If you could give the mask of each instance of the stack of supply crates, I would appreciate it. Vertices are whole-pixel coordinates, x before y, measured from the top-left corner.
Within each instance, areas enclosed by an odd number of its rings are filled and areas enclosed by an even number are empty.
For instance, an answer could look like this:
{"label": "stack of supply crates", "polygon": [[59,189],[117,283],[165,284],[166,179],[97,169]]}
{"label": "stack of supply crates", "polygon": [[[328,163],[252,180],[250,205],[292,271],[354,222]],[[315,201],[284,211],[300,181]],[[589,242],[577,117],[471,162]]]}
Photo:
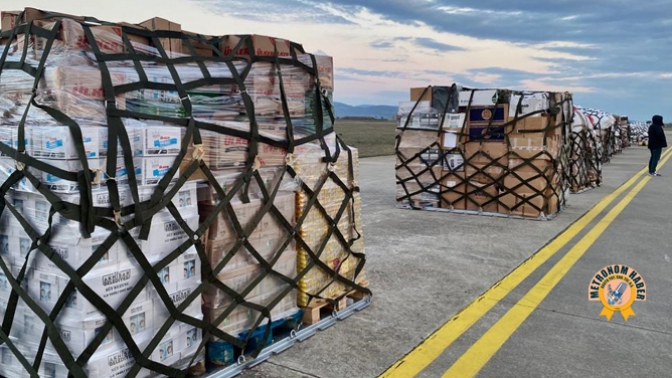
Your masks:
{"label": "stack of supply crates", "polygon": [[402,102],[399,109],[396,142],[397,161],[396,168],[398,208],[438,210],[466,213],[541,219],[553,218],[565,205],[569,182],[567,174],[573,105],[571,93],[527,92],[497,89],[469,89],[455,85],[448,87],[412,88],[410,102]]}
{"label": "stack of supply crates", "polygon": [[333,133],[333,60],[329,57],[309,54],[296,42],[256,35],[207,36],[182,30],[181,25],[158,17],[139,24],[111,23],[89,18],[27,8],[19,12],[3,12],[0,42],[0,315],[4,335],[0,341],[0,376],[85,377],[93,378],[203,375],[210,366],[231,364],[240,354],[256,355],[278,337],[278,328],[297,329],[310,302],[336,303],[354,292],[367,297],[359,188],[358,153]]}

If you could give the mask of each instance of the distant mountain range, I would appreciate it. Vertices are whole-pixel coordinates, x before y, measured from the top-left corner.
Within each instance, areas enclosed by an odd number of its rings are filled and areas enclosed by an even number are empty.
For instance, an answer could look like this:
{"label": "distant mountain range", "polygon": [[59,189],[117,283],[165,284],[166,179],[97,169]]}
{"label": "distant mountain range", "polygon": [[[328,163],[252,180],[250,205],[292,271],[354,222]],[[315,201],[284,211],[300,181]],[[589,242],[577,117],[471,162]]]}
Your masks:
{"label": "distant mountain range", "polygon": [[367,117],[389,119],[394,118],[399,108],[395,106],[379,105],[364,105],[354,106],[342,103],[336,102],[334,103],[335,109],[335,115],[337,118],[354,117]]}

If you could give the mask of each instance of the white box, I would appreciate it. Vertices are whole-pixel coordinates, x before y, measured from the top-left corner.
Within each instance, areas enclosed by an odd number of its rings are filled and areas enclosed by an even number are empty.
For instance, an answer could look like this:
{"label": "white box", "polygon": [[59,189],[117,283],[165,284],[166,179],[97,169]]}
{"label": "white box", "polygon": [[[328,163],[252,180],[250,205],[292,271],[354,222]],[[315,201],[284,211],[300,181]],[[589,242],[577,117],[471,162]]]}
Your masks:
{"label": "white box", "polygon": [[162,156],[175,156],[179,154],[181,147],[181,142],[182,138],[181,131],[181,127],[161,126],[147,126],[140,131],[134,147],[136,155],[145,157],[157,155]]}
{"label": "white box", "polygon": [[[24,127],[24,146],[27,154],[32,155],[32,149],[31,136],[29,135],[30,131],[30,127]],[[12,134],[12,147],[16,150],[18,150],[18,144],[19,139],[18,130],[18,126],[11,126]]]}
{"label": "white box", "polygon": [[407,102],[409,101],[399,102],[399,108],[397,114],[400,116],[408,116],[411,112],[413,110],[413,115],[432,113],[437,113],[431,107],[430,101],[422,101],[418,102],[416,107],[414,111],[412,107],[416,106],[416,101]]}
{"label": "white box", "polygon": [[[56,326],[68,348],[76,357],[84,351],[98,334],[107,321],[105,317],[94,318],[83,321],[78,318],[60,316],[56,322]],[[155,334],[153,307],[153,302],[149,301],[134,303],[126,312],[122,318],[123,322],[130,332],[136,342],[144,340]],[[96,351],[99,352],[104,350],[113,351],[114,349],[119,350],[124,347],[124,342],[117,330],[113,327]],[[38,339],[41,337],[42,329],[36,329],[39,333],[32,336]]]}
{"label": "white box", "polygon": [[[184,217],[184,214],[193,214],[198,212],[197,182],[186,182],[178,191],[173,198],[172,202]],[[145,202],[150,200],[156,189],[156,187],[146,187],[140,188],[139,193],[140,201]],[[165,194],[172,190],[172,186],[164,191]]]}
{"label": "white box", "polygon": [[[159,328],[171,317],[170,313],[154,288],[150,289],[150,295],[152,298],[154,303],[155,323],[155,328]],[[168,291],[168,294],[175,307],[179,307],[194,291],[198,289],[199,285],[184,285],[178,284],[176,291]],[[202,302],[202,295],[198,295],[192,302],[191,301],[182,313],[195,318],[202,316],[202,310],[201,306]]]}
{"label": "white box", "polygon": [[[96,353],[91,357],[88,364],[84,368],[89,378],[116,378],[125,377],[128,372],[135,364],[135,360],[130,349],[120,344],[120,348],[113,351],[104,351]],[[145,378],[151,375],[149,370],[142,368],[136,376],[138,378]],[[140,350],[145,350],[151,339],[147,339],[137,343]]]}
{"label": "white box", "polygon": [[[119,186],[120,192],[124,190],[123,185],[128,183],[129,179],[128,170],[126,166],[124,158],[118,158],[114,177]],[[133,167],[135,174],[136,178],[136,182],[140,183],[143,179],[142,174],[142,158],[133,158]],[[106,187],[107,180],[109,177],[107,173],[107,162],[105,159],[101,159],[100,164],[100,169],[102,170],[103,174],[102,173],[101,187]]]}
{"label": "white box", "polygon": [[[89,273],[82,280],[111,307],[116,309],[126,297],[128,293],[142,277],[144,273],[139,267],[129,264]],[[28,291],[32,298],[46,311],[51,311],[58,298],[63,292],[70,279],[60,272],[34,270],[28,280]],[[62,316],[78,317],[84,319],[102,316],[98,309],[76,291],[71,296],[62,312]],[[140,300],[147,297],[148,290],[146,286],[136,300]]]}
{"label": "white box", "polygon": [[457,147],[458,138],[457,133],[448,131],[443,133],[443,143],[442,143],[444,148],[449,148],[451,149]]}
{"label": "white box", "polygon": [[471,101],[471,106],[491,106],[497,103],[497,90],[474,90],[473,93],[473,99],[471,99],[472,91],[460,91],[459,106],[462,107],[466,107],[470,105],[470,99]]}
{"label": "white box", "polygon": [[[140,181],[140,185],[149,186],[157,185],[169,171],[175,161],[175,156],[162,156],[160,157],[146,157],[142,158],[142,164],[141,168],[142,172],[142,181]],[[179,166],[171,182],[176,182],[180,175]]]}
{"label": "white box", "polygon": [[[32,155],[37,158],[42,158],[68,160],[80,159],[76,149],[77,144],[68,126],[34,126],[29,128],[30,134]],[[80,126],[83,145],[87,159],[100,158],[99,152],[100,146],[99,138],[100,136],[99,127],[95,126]]]}
{"label": "white box", "polygon": [[[78,182],[70,181],[65,180],[50,173],[43,172],[31,166],[30,170],[40,181],[43,184],[51,191],[65,193],[79,193],[79,186]],[[76,173],[82,171],[82,163],[78,160],[50,160],[40,159],[42,162],[63,170]],[[101,168],[99,159],[89,159],[88,162],[89,170],[95,171]],[[98,187],[98,185],[92,185],[92,187]]]}
{"label": "white box", "polygon": [[463,126],[465,126],[466,114],[464,113],[447,113],[444,118],[443,129],[451,129],[462,130]]}
{"label": "white box", "polygon": [[168,330],[151,355],[151,360],[169,366],[176,364],[180,359],[181,355],[180,353],[181,349],[184,349],[183,339],[180,326],[176,323]]}
{"label": "white box", "polygon": [[[162,283],[168,292],[176,292],[180,286],[189,286],[198,285],[201,281],[201,265],[195,247],[192,247],[170,263],[170,264],[157,273]],[[155,262],[151,262],[154,266]]]}
{"label": "white box", "polygon": [[[132,151],[133,156],[139,156],[137,147],[141,140],[141,134],[143,129],[139,127],[129,127],[131,126],[125,128],[128,135],[129,141]],[[99,155],[102,157],[107,157],[109,149],[109,131],[107,127],[99,127]],[[117,142],[117,157],[124,157],[124,152],[121,145],[120,141],[120,137],[118,137]]]}
{"label": "white box", "polygon": [[[110,236],[110,232],[102,228],[97,227],[89,239],[84,239],[78,231],[74,232],[69,228],[55,228],[54,233],[48,243],[49,247],[74,269],[76,270],[93,255],[101,244]],[[94,270],[108,268],[115,269],[119,262],[118,253],[118,247],[119,243],[115,243],[105,254],[99,262],[95,265]],[[43,271],[56,270],[60,269],[53,262],[42,253],[37,253],[35,257],[35,263],[34,268]]]}
{"label": "white box", "polygon": [[[520,104],[521,108],[518,118],[537,111],[543,111],[549,108],[549,102],[548,93],[536,93],[532,94],[524,94],[522,101]],[[512,118],[516,116],[517,107],[520,101],[521,95],[511,95],[509,110],[509,117]],[[543,113],[537,113],[531,117],[540,117]]]}
{"label": "white box", "polygon": [[[129,232],[135,239],[140,248],[149,261],[158,261],[164,258],[175,250],[188,239],[188,236],[174,218],[168,217],[155,216],[152,220],[151,228],[147,240],[139,240],[140,227],[135,228]],[[190,229],[197,230],[199,223],[199,216],[196,214],[183,219]],[[125,244],[121,246],[120,258],[126,257],[132,261],[135,260]]]}
{"label": "white box", "polygon": [[[14,159],[7,157],[0,157],[0,182],[4,183],[16,169],[16,162]],[[34,187],[27,178],[23,177],[12,187],[13,189],[27,192],[34,191]]]}

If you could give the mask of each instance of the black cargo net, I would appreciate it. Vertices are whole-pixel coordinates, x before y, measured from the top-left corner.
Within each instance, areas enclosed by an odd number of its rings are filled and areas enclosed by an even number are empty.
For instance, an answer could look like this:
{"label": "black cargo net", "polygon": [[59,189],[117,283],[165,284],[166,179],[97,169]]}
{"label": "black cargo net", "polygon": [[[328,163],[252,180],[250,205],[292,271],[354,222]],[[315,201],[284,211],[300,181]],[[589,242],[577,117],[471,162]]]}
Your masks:
{"label": "black cargo net", "polygon": [[600,149],[601,143],[599,139],[594,132],[593,127],[588,118],[580,112],[574,111],[575,122],[573,124],[580,128],[580,130],[572,130],[570,140],[571,148],[570,165],[568,173],[569,185],[572,192],[578,193],[601,185],[602,177],[602,165]]}
{"label": "black cargo net", "polygon": [[[16,167],[0,187],[0,211],[18,222],[29,243],[15,273],[6,261],[0,258],[0,268],[11,290],[0,329],[0,346],[7,349],[31,378],[51,373],[55,363],[63,365],[68,377],[83,378],[96,375],[88,364],[114,331],[126,348],[106,358],[105,365],[119,365],[129,370],[124,376],[164,375],[174,377],[186,377],[188,368],[202,359],[207,342],[214,339],[245,351],[255,330],[264,329],[263,341],[254,345],[253,358],[262,350],[270,333],[276,306],[294,291],[305,297],[302,306],[315,299],[336,301],[339,293],[324,294],[335,286],[371,295],[370,291],[361,285],[365,258],[361,242],[361,224],[355,221],[359,195],[355,152],[333,134],[333,105],[321,85],[315,56],[306,54],[299,44],[290,43],[290,56],[280,59],[276,44],[273,55],[256,56],[252,36],[241,36],[233,49],[224,53],[220,47],[223,38],[211,38],[174,31],[151,31],[131,25],[116,25],[89,18],[75,19],[51,13],[47,19],[28,22],[0,35],[9,40],[0,57],[0,80],[10,72],[21,71],[35,79],[22,115],[16,124],[16,145],[0,144],[0,151]],[[107,154],[101,167],[89,167],[80,118],[38,100],[58,94],[44,93],[45,72],[66,22],[82,29],[89,52],[85,55],[102,80],[103,125],[107,142]],[[128,120],[153,121],[181,129],[182,138],[173,162],[160,168],[165,174],[155,181],[149,194],[135,171],[133,135],[125,124]],[[60,168],[27,152],[26,137],[30,111],[39,111],[67,128],[74,142],[79,169]],[[279,102],[282,106],[284,138],[272,138],[260,132],[258,115],[246,81],[255,63],[269,63],[280,85]],[[92,287],[86,277],[116,245],[119,254],[125,251],[141,270],[117,306],[108,305],[107,294]],[[208,105],[207,99],[192,100],[193,91],[204,86],[236,87],[241,109],[236,119],[248,124],[247,130],[197,119],[195,109]],[[78,353],[70,352],[64,331],[57,323],[61,312],[73,303],[73,298],[89,302],[106,319],[95,329],[96,337]],[[203,157],[209,153],[203,139],[221,136],[246,140],[246,155],[235,179],[225,185]],[[78,269],[72,266],[50,245],[59,225],[76,222],[84,241],[104,230],[105,235]],[[284,70],[298,69],[311,76],[313,125],[294,125],[286,93]],[[68,278],[47,311],[30,291],[31,262],[40,258]],[[135,340],[134,329],[144,324],[139,320],[129,327],[125,319],[144,293],[152,287],[166,317],[146,341]],[[182,216],[180,205],[194,200],[177,196],[195,174],[202,176],[198,190],[205,189],[211,198],[211,205],[195,224]],[[45,228],[36,227],[13,200],[20,185],[31,185],[48,203]],[[145,111],[127,95],[145,90],[164,91],[179,100],[180,115]],[[179,264],[191,252],[200,268],[199,284],[188,288],[164,286],[163,273]],[[186,339],[198,346],[179,365],[160,362],[169,361],[175,346],[161,344],[176,325],[192,327],[200,333]],[[228,285],[219,278],[231,260],[243,258],[241,250],[247,251],[244,258],[251,259],[258,275],[243,287]],[[208,236],[217,217],[227,220],[233,236],[215,265],[206,251]],[[177,235],[179,244],[153,262],[147,257],[151,232],[163,227]],[[246,314],[256,314],[247,337],[229,334],[219,328],[236,309],[244,308]],[[122,49],[116,53],[102,52],[93,29],[100,25],[116,26],[121,31]],[[29,353],[22,344],[21,307],[43,328]],[[273,222],[282,233],[273,240],[272,252],[260,252],[260,243],[251,241],[263,222]],[[299,149],[312,145],[320,152],[313,166],[321,167],[313,179],[302,178]],[[207,321],[188,309],[199,308],[204,294],[229,298]],[[247,299],[269,277],[285,285],[261,305]],[[75,185],[78,200],[70,202],[42,180],[36,172]],[[300,198],[302,207],[279,209],[282,181],[298,183],[292,195]],[[263,176],[263,151],[280,149],[282,160],[271,180]],[[306,241],[305,236],[316,219],[328,229],[314,244]],[[294,273],[278,268],[291,249],[302,262]],[[173,56],[161,43],[168,38],[187,47],[187,56]],[[344,252],[336,265],[324,261],[325,248],[333,243]],[[147,38],[156,49],[156,55],[139,53],[134,38]],[[187,64],[201,72],[200,78],[192,81],[183,79],[179,67]],[[138,80],[117,82],[114,67],[125,66]],[[245,204],[259,202],[252,215],[240,216],[234,198]],[[104,184],[109,206],[96,206],[95,188]],[[134,274],[121,270],[102,280],[107,283],[122,282]],[[156,81],[150,69],[159,65],[168,71],[170,80]],[[306,291],[305,279],[316,273],[326,278]],[[59,360],[55,362],[45,357],[48,343]],[[212,50],[210,56],[196,56],[196,46]],[[328,186],[338,201],[320,196]],[[33,48],[43,53],[35,62],[28,57]],[[195,266],[185,262],[183,275],[188,276]],[[243,48],[249,52],[249,59],[235,57]],[[227,78],[212,72],[214,63],[216,70],[230,72]],[[119,171],[126,171],[127,179],[118,183]],[[51,297],[46,283],[38,289]],[[125,107],[117,99],[126,95]],[[24,41],[10,46],[12,40]]]}
{"label": "black cargo net", "polygon": [[[410,111],[405,122],[398,128],[396,139],[396,153],[397,203],[402,207],[414,209],[440,208],[452,211],[470,211],[482,213],[497,213],[509,216],[521,216],[541,219],[551,217],[565,206],[570,152],[569,142],[573,110],[571,95],[562,95],[561,100],[551,95],[548,108],[526,112],[521,112],[523,100],[534,92],[498,91],[498,98],[508,100],[509,96],[518,96],[514,117],[508,116],[508,121],[495,123],[496,113],[504,111],[501,102],[481,108],[492,116],[477,127],[468,124],[470,111],[475,108],[473,104],[475,94],[480,90],[462,89],[471,91],[469,102],[460,112],[467,115],[457,130],[451,131],[456,141],[454,148],[447,148],[439,141],[443,136],[447,113],[455,114],[459,109],[457,85],[450,87],[427,87]],[[442,91],[445,102],[433,100],[436,113],[428,117],[427,124],[431,124],[433,117],[435,125],[424,130],[411,125],[413,115],[423,98],[432,91]],[[415,151],[403,147],[410,133],[426,133],[433,142]],[[544,117],[549,121],[541,127],[521,128],[516,126],[536,116]],[[541,143],[530,149],[512,143],[517,138],[538,138]],[[490,150],[494,139],[503,147],[502,151]]]}

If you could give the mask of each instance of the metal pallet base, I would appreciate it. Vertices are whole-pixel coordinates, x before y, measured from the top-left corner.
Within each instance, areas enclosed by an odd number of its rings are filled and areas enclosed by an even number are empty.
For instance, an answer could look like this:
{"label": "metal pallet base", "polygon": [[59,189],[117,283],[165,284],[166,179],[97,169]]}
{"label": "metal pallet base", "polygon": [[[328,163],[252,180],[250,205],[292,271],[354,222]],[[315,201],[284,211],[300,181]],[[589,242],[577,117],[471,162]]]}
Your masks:
{"label": "metal pallet base", "polygon": [[315,324],[299,330],[300,331],[292,331],[289,337],[279,341],[268,347],[263,349],[256,359],[248,361],[242,355],[236,364],[222,368],[213,372],[204,375],[198,378],[228,378],[235,377],[241,374],[244,370],[252,368],[268,360],[271,356],[279,354],[293,346],[298,342],[302,342],[315,335],[318,331],[322,331],[334,325],[337,321],[341,321],[366,308],[371,304],[372,298],[368,297],[347,307],[346,309],[338,312],[334,312],[331,317],[322,320]]}
{"label": "metal pallet base", "polygon": [[554,219],[566,209],[567,205],[562,207],[557,213],[548,215],[543,215],[539,217],[535,218],[504,214],[505,213],[482,212],[471,210],[457,210],[431,207],[419,208],[414,208],[408,205],[397,205],[398,209],[427,211],[448,213],[466,215],[499,218],[534,221],[548,221]]}

